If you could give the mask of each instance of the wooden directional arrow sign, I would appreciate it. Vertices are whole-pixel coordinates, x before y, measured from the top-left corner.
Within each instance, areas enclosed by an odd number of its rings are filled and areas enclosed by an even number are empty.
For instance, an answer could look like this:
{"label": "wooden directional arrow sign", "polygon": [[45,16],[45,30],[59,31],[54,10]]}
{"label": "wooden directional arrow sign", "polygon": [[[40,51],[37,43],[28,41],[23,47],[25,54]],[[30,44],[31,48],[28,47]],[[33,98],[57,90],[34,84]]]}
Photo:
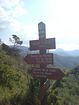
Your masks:
{"label": "wooden directional arrow sign", "polygon": [[34,40],[30,41],[30,50],[36,50],[49,49],[55,49],[56,48],[55,43],[55,38],[50,38],[48,39],[36,40]]}
{"label": "wooden directional arrow sign", "polygon": [[32,73],[33,77],[38,78],[45,78],[48,79],[46,78],[51,79],[58,80],[62,78],[64,75],[64,73],[58,68],[32,68]]}
{"label": "wooden directional arrow sign", "polygon": [[29,54],[23,59],[29,64],[53,64],[53,54]]}

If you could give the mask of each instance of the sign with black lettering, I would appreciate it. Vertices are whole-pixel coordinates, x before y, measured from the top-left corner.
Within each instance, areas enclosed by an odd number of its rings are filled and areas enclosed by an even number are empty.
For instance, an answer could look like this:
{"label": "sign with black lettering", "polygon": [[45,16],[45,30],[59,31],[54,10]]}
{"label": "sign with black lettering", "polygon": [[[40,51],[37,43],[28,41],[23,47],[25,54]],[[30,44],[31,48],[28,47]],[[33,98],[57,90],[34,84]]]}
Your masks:
{"label": "sign with black lettering", "polygon": [[38,78],[45,78],[48,79],[46,78],[51,79],[58,80],[62,78],[64,75],[64,73],[58,68],[32,68],[32,73],[33,77]]}
{"label": "sign with black lettering", "polygon": [[23,59],[29,64],[53,64],[53,54],[49,53],[51,54],[29,54]]}
{"label": "sign with black lettering", "polygon": [[48,39],[38,40],[34,40],[30,41],[30,50],[36,50],[49,49],[55,49],[56,47],[55,42],[55,38],[50,38]]}

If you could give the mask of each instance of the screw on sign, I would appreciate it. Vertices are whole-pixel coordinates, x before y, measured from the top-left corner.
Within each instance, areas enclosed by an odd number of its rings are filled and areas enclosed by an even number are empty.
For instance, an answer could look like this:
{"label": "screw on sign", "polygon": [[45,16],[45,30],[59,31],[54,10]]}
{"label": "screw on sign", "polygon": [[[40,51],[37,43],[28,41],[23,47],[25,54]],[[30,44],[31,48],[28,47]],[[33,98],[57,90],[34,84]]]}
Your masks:
{"label": "screw on sign", "polygon": [[53,64],[53,54],[29,54],[23,59],[29,64]]}

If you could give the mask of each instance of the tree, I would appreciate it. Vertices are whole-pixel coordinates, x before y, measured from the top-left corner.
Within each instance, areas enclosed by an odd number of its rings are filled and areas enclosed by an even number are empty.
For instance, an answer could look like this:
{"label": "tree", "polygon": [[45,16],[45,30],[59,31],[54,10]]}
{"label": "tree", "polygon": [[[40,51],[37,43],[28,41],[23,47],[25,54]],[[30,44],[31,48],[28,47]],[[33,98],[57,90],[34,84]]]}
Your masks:
{"label": "tree", "polygon": [[20,38],[18,36],[14,35],[12,35],[12,38],[14,39],[9,38],[10,42],[12,42],[14,44],[14,48],[16,45],[22,45],[23,41],[20,41]]}
{"label": "tree", "polygon": [[20,54],[20,50],[18,48],[12,47],[9,46],[3,43],[1,46],[2,50],[6,52],[6,54],[15,56],[19,56]]}
{"label": "tree", "polygon": [[20,50],[17,46],[16,48],[17,45],[22,45],[23,41],[21,41],[19,37],[16,35],[12,35],[12,38],[9,38],[10,42],[14,43],[13,44],[13,47],[9,48],[11,49],[11,53],[10,51],[11,54],[16,56],[20,54]]}

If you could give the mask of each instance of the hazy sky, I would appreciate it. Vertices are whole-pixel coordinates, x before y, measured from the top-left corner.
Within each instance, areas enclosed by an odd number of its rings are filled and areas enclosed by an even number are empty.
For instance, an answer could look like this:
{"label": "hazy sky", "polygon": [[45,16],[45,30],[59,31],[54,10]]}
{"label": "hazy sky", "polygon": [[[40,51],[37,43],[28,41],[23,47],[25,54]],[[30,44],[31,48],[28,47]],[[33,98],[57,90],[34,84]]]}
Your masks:
{"label": "hazy sky", "polygon": [[79,0],[0,0],[0,38],[7,44],[9,44],[9,38],[10,38],[12,34],[16,34],[18,36],[23,40],[25,45],[27,46],[29,41],[30,40],[34,40],[38,39],[38,23],[42,21],[46,24],[46,34],[47,38],[51,38],[55,37],[56,39],[56,44],[57,48],[62,48],[66,50],[79,49]]}

